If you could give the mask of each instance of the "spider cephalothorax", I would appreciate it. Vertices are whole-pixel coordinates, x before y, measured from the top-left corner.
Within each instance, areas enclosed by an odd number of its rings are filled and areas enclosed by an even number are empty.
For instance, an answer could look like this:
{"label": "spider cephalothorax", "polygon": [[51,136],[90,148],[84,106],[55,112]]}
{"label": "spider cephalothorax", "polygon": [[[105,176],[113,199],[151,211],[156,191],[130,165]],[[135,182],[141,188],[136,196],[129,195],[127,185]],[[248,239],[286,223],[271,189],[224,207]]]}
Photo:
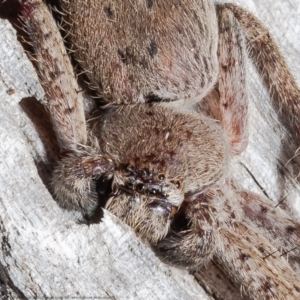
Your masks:
{"label": "spider cephalothorax", "polygon": [[[105,207],[138,231],[140,236],[147,240],[154,242],[159,240],[167,234],[170,223],[170,219],[183,202],[186,193],[192,191],[203,191],[225,175],[229,160],[229,147],[228,142],[219,125],[213,120],[199,116],[192,112],[176,113],[172,110],[155,106],[136,105],[132,108],[128,107],[102,114],[96,118],[91,118],[91,142],[90,151],[97,152],[96,156],[82,152],[73,157],[63,159],[56,169],[52,184],[56,197],[67,206],[71,203],[79,206],[88,213],[92,212],[97,205],[97,195],[91,186],[96,186],[95,180],[100,177],[112,178],[112,196]],[[69,184],[65,184],[61,174],[68,178]],[[77,182],[83,182],[84,189]],[[211,142],[212,133],[215,138]],[[199,152],[193,149],[201,149]],[[73,193],[74,187],[77,192]]]}

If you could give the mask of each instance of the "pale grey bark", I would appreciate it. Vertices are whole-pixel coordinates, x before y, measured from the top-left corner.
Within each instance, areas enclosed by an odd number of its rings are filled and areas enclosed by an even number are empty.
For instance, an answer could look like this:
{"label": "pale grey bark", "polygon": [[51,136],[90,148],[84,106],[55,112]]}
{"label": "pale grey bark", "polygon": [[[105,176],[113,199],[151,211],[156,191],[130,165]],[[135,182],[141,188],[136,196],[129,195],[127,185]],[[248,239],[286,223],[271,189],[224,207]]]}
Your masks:
{"label": "pale grey bark", "polygon": [[[47,183],[47,164],[55,158],[48,131],[40,129],[37,123],[32,121],[24,111],[29,111],[27,98],[33,96],[41,100],[43,93],[32,66],[15,36],[15,32],[7,21],[0,19],[0,243],[0,293],[15,299],[24,297],[29,299],[34,298],[58,297],[108,299],[210,299],[192,276],[186,271],[166,266],[159,261],[148,246],[141,243],[135,236],[131,229],[106,212],[101,223],[89,226],[79,223],[80,216],[75,213],[62,210],[52,198],[43,182]],[[233,169],[236,178],[247,188],[267,195],[276,202],[287,195],[284,206],[300,220],[300,193],[297,178],[299,168],[295,160],[284,167],[296,150],[278,119],[268,99],[268,92],[251,66],[250,69],[250,89],[252,97],[250,108],[250,143],[248,149],[234,165]],[[242,0],[237,2],[250,10],[264,21],[284,51],[289,65],[299,84],[300,62],[300,6],[296,1],[250,1]],[[226,278],[224,274],[219,273],[221,280],[216,277],[217,270],[212,264],[196,276],[217,299],[238,299],[240,294]],[[33,115],[40,112],[31,111]]]}

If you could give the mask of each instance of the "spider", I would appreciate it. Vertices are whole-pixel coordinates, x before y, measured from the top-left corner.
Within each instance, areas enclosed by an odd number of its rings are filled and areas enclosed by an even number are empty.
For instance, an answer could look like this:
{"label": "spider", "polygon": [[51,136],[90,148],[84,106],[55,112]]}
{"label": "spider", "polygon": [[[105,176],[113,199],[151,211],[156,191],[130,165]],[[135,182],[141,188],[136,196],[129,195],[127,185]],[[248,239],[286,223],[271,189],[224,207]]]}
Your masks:
{"label": "spider", "polygon": [[[252,299],[298,299],[300,295],[299,279],[282,254],[299,255],[300,226],[282,210],[274,207],[267,198],[241,189],[230,173],[230,164],[233,158],[243,152],[247,145],[248,136],[247,121],[247,73],[245,64],[247,52],[263,76],[282,115],[288,115],[286,125],[299,139],[299,91],[276,45],[263,25],[248,12],[233,4],[216,4],[211,0],[161,1],[61,1],[62,19],[74,57],[88,78],[89,86],[105,104],[85,120],[83,104],[66,52],[53,20],[49,18],[41,1],[23,1],[23,17],[33,44],[40,78],[47,95],[47,104],[63,155],[53,172],[52,183],[53,194],[62,206],[81,211],[90,219],[101,202],[106,198],[105,208],[133,228],[138,236],[150,245],[163,261],[196,271],[213,259],[242,286]],[[178,107],[175,103],[188,104],[187,108]],[[197,112],[189,108],[196,107]]]}

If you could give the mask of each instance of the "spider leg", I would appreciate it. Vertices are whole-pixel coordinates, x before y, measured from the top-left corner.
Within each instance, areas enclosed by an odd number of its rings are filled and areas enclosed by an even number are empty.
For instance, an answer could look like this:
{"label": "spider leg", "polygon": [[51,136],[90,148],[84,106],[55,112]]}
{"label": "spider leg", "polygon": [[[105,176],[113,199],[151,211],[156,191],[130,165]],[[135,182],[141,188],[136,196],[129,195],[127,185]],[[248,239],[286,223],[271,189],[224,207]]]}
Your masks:
{"label": "spider leg", "polygon": [[100,178],[109,178],[114,170],[114,166],[111,160],[105,156],[93,153],[89,148],[85,146],[87,142],[87,133],[82,94],[78,92],[79,88],[74,73],[70,60],[64,46],[63,40],[58,30],[53,18],[43,1],[38,0],[23,1],[22,8],[22,19],[30,37],[34,51],[33,60],[37,61],[36,67],[40,81],[44,89],[46,96],[46,100],[44,104],[50,112],[51,120],[58,140],[62,149],[68,153],[58,163],[54,170],[51,183],[52,190],[54,195],[62,206],[75,209],[79,209],[88,215],[96,208],[98,201],[98,196],[96,192],[96,179]]}
{"label": "spider leg", "polygon": [[244,223],[237,221],[221,227],[216,236],[216,249],[214,259],[238,282],[242,285],[242,289],[254,299],[299,299],[300,295],[300,289],[299,278],[291,268],[288,263],[276,250],[269,242],[251,227]]}
{"label": "spider leg", "polygon": [[300,91],[276,44],[263,24],[255,17],[247,11],[236,5],[235,4],[219,4],[219,10],[233,13],[243,32],[246,41],[248,53],[256,66],[261,76],[269,87],[271,96],[274,101],[274,105],[279,113],[285,126],[290,129],[298,140],[300,133],[299,121],[300,109]]}
{"label": "spider leg", "polygon": [[219,228],[215,237],[216,245],[213,259],[231,275],[253,299],[299,299],[300,293],[300,281],[296,274],[292,269],[288,262],[278,249],[276,244],[274,245],[269,235],[265,235],[259,226],[253,226],[241,212],[240,201],[241,194],[236,191],[236,187],[227,181],[224,185],[220,186],[215,192],[215,196],[212,203],[213,208],[217,211],[217,216],[216,221]]}
{"label": "spider leg", "polygon": [[240,27],[232,12],[223,8],[222,6],[217,6],[217,10],[219,25],[219,42],[218,46],[219,72],[219,78],[218,89],[220,100],[220,115],[222,125],[228,136],[231,143],[233,154],[240,154],[246,147],[248,143],[248,124],[247,120],[248,104],[248,96],[246,83],[247,81],[247,75],[245,63],[247,59],[244,36]]}
{"label": "spider leg", "polygon": [[29,34],[34,51],[33,60],[37,62],[36,67],[40,81],[44,89],[46,96],[45,106],[48,108],[57,137],[61,147],[68,150],[75,148],[77,144],[85,144],[87,137],[82,95],[78,92],[79,88],[74,73],[70,60],[64,46],[63,41],[52,16],[43,1],[38,0],[23,1],[22,8],[22,19]]}
{"label": "spider leg", "polygon": [[272,201],[267,198],[248,191],[239,191],[237,193],[238,201],[243,210],[244,217],[252,222],[264,232],[264,236],[269,238],[280,253],[282,251],[290,256],[299,256],[300,250],[300,224],[296,222],[283,210],[279,207],[276,207]]}
{"label": "spider leg", "polygon": [[234,187],[226,183],[214,190],[209,190],[202,194],[196,195],[192,202],[185,202],[185,216],[188,220],[186,228],[168,236],[155,247],[159,256],[169,263],[175,263],[191,269],[197,269],[207,262],[212,259],[234,278],[241,285],[243,290],[254,299],[298,299],[300,295],[300,288],[299,279],[286,260],[277,249],[276,245],[271,244],[269,239],[263,235],[260,229],[246,223],[245,219],[237,202],[241,194],[235,192]]}

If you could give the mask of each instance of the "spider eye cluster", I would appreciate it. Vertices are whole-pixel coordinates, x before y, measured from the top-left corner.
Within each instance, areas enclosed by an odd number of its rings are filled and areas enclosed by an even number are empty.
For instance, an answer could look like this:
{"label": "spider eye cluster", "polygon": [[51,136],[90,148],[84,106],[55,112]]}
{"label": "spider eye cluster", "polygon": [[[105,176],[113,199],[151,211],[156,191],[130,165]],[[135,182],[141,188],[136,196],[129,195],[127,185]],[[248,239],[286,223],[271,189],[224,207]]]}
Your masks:
{"label": "spider eye cluster", "polygon": [[151,184],[152,183],[138,183],[130,181],[125,185],[125,189],[129,192],[133,192],[134,191],[140,194],[145,195],[152,197],[160,198],[164,199],[168,197],[168,194],[163,190],[164,186],[165,185],[160,185],[155,183]]}
{"label": "spider eye cluster", "polygon": [[[159,173],[158,175],[154,175],[152,172],[145,168],[138,170],[131,166],[126,166],[125,171],[126,177],[128,177],[128,182],[121,188],[125,191],[131,193],[136,192],[140,194],[162,199],[167,199],[168,195],[164,188],[168,186],[165,181],[166,177],[164,173]],[[181,189],[181,180],[172,180],[171,182],[177,189]]]}

